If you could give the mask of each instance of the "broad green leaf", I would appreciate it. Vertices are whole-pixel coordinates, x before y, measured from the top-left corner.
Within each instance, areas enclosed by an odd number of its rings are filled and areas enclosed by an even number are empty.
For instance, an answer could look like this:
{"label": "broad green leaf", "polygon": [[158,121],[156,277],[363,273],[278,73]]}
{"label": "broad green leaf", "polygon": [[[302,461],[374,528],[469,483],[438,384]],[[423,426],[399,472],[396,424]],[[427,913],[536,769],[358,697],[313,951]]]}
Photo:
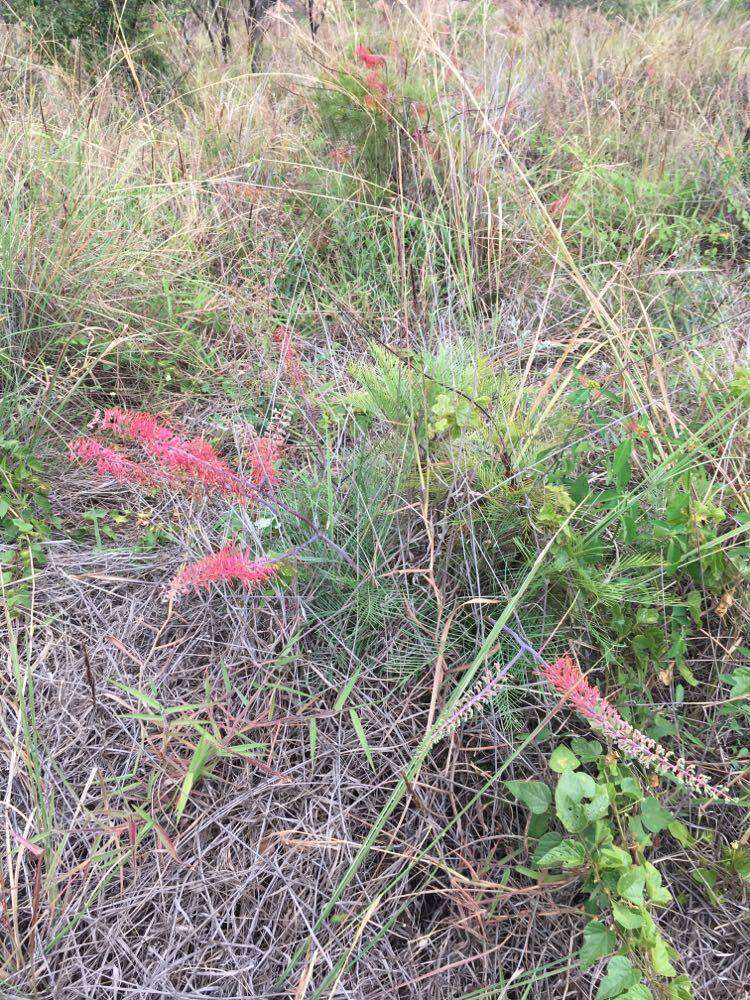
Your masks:
{"label": "broad green leaf", "polygon": [[677,971],[671,963],[670,958],[670,951],[666,943],[662,938],[658,938],[655,944],[650,950],[650,957],[655,972],[659,975],[670,978],[677,976]]}
{"label": "broad green leaf", "polygon": [[658,833],[667,827],[673,818],[671,814],[663,808],[660,802],[655,797],[646,797],[641,804],[641,818],[646,829],[653,833]]}
{"label": "broad green leaf", "polygon": [[643,847],[649,846],[652,842],[652,837],[646,830],[640,816],[631,816],[627,818],[628,829],[632,838]]}
{"label": "broad green leaf", "polygon": [[635,778],[630,775],[625,775],[619,782],[622,792],[637,801],[643,797],[641,786]]}
{"label": "broad green leaf", "polygon": [[585,846],[579,842],[570,840],[565,840],[551,849],[539,859],[537,863],[540,868],[554,868],[558,867],[567,869],[581,867],[585,860]]}
{"label": "broad green leaf", "polygon": [[731,687],[729,692],[730,698],[739,698],[750,694],[750,668],[742,666],[736,669],[730,676]]}
{"label": "broad green leaf", "polygon": [[682,847],[690,846],[693,842],[693,839],[687,827],[680,821],[674,820],[668,824],[667,828],[669,832]]}
{"label": "broad green leaf", "polygon": [[641,983],[629,988],[625,993],[621,994],[618,1000],[653,1000],[653,993],[645,984]]}
{"label": "broad green leaf", "polygon": [[702,596],[700,591],[694,590],[688,593],[684,599],[685,605],[689,610],[694,623],[696,627],[700,627],[702,617],[701,613],[702,601]]}
{"label": "broad green leaf", "polygon": [[645,878],[645,882],[646,890],[651,901],[658,905],[666,905],[672,900],[672,893],[664,886],[661,874],[657,868],[650,862],[645,862],[643,867]]}
{"label": "broad green leaf", "polygon": [[750,882],[750,850],[742,847],[728,848],[723,853],[723,863],[729,871],[735,873],[746,882]]}
{"label": "broad green leaf", "polygon": [[628,868],[632,863],[631,858],[626,850],[613,845],[601,848],[598,859],[599,867],[603,869],[610,869],[614,870]]}
{"label": "broad green leaf", "polygon": [[103,508],[91,508],[82,515],[82,519],[93,521],[107,517],[109,513],[109,511]]}
{"label": "broad green leaf", "polygon": [[684,975],[680,975],[669,984],[669,1000],[694,1000],[694,995],[692,991],[692,985],[688,976]]}
{"label": "broad green leaf", "polygon": [[617,997],[640,982],[641,977],[639,972],[626,957],[617,955],[608,962],[607,972],[600,984],[596,994],[596,1000],[610,1000]]}
{"label": "broad green leaf", "polygon": [[615,921],[622,927],[630,930],[638,928],[643,925],[643,917],[640,911],[629,907],[623,903],[613,900],[612,903],[612,910]]}
{"label": "broad green leaf", "polygon": [[579,962],[581,969],[585,971],[601,959],[612,953],[617,945],[617,939],[615,934],[604,926],[601,922],[592,920],[584,929],[584,940],[579,953]]}
{"label": "broad green leaf", "polygon": [[527,836],[532,839],[537,839],[543,836],[549,829],[551,817],[549,812],[538,814],[531,814],[527,832]]}
{"label": "broad green leaf", "polygon": [[599,741],[593,740],[588,740],[580,737],[576,737],[571,740],[571,748],[582,764],[589,763],[597,759],[601,756],[603,749],[602,745]]}
{"label": "broad green leaf", "polygon": [[583,806],[584,813],[588,821],[591,822],[601,819],[608,813],[610,805],[610,799],[606,787],[602,785],[597,785],[594,796],[590,803],[584,803]]}
{"label": "broad green leaf", "polygon": [[621,875],[617,883],[617,893],[623,898],[636,904],[642,904],[645,885],[645,872],[641,866],[632,868]]}
{"label": "broad green leaf", "polygon": [[533,813],[538,814],[544,813],[549,808],[552,798],[551,789],[544,783],[537,781],[521,781],[512,780],[504,782],[509,791]]}
{"label": "broad green leaf", "polygon": [[562,841],[562,837],[560,833],[556,831],[549,831],[542,835],[540,838],[533,856],[532,861],[537,866],[540,858],[559,845]]}
{"label": "broad green leaf", "polygon": [[555,793],[555,802],[557,815],[564,827],[570,832],[574,833],[583,830],[590,822],[583,807],[583,798],[592,799],[596,793],[596,784],[590,776],[582,772],[564,771],[558,781]]}
{"label": "broad green leaf", "polygon": [[567,747],[558,745],[550,756],[549,765],[552,770],[559,774],[567,770],[576,770],[580,765],[580,761],[572,751]]}
{"label": "broad green leaf", "polygon": [[691,873],[693,878],[700,886],[707,887],[711,889],[715,886],[717,879],[717,873],[711,869],[704,866],[699,866]]}

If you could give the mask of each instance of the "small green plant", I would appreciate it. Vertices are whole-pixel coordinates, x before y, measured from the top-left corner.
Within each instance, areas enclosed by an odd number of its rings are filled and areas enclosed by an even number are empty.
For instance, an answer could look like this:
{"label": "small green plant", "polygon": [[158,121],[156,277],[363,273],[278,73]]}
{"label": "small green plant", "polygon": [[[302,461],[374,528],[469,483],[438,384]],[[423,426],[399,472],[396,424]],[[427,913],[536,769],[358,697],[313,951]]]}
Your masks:
{"label": "small green plant", "polygon": [[[711,260],[735,256],[747,237],[749,216],[743,193],[743,169],[735,157],[721,161],[713,187],[698,178],[675,171],[651,174],[620,165],[603,164],[590,153],[574,145],[567,148],[569,162],[565,171],[550,168],[549,161],[544,160],[542,168],[559,195],[549,208],[558,218],[567,243],[597,260],[616,261],[644,251],[658,258],[682,258],[687,252]],[[545,150],[547,140],[542,136],[535,141]],[[555,157],[559,158],[560,150],[555,147]]]}
{"label": "small green plant", "polygon": [[528,834],[535,847],[527,874],[546,883],[555,884],[550,872],[563,871],[577,875],[586,898],[584,908],[590,919],[584,928],[578,961],[584,971],[601,960],[609,959],[596,993],[596,1000],[652,1000],[656,997],[687,1000],[693,996],[688,977],[678,971],[679,956],[660,931],[654,914],[673,899],[657,867],[646,857],[655,837],[667,832],[682,844],[690,843],[689,831],[652,795],[646,794],[635,771],[613,753],[606,753],[600,741],[573,738],[569,744],[557,746],[549,758],[550,769],[558,775],[554,789],[542,781],[507,781],[508,790],[530,810]]}
{"label": "small green plant", "polygon": [[44,564],[45,558],[43,544],[60,522],[52,510],[48,495],[48,485],[43,478],[43,465],[28,446],[13,438],[0,438],[0,566],[3,597],[11,612],[29,605],[33,570]]}

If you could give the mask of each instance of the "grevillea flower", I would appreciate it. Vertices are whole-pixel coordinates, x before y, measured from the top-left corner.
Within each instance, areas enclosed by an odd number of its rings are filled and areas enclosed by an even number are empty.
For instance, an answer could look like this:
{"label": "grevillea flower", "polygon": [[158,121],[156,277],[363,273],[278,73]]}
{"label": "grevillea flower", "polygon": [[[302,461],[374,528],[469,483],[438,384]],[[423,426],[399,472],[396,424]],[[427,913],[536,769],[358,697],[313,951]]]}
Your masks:
{"label": "grevillea flower", "polygon": [[212,446],[202,438],[184,439],[153,414],[116,408],[110,408],[103,413],[100,422],[101,427],[140,444],[164,467],[186,478],[198,481],[225,494],[245,498],[254,492],[228,464],[218,456]]}
{"label": "grevillea flower", "polygon": [[376,69],[367,74],[365,81],[370,91],[378,94],[382,96],[386,96],[388,92],[387,86],[380,78]]}
{"label": "grevillea flower", "polygon": [[72,461],[76,459],[94,464],[99,475],[112,478],[120,482],[126,482],[145,486],[162,485],[165,480],[157,475],[156,470],[151,470],[123,455],[115,449],[104,445],[90,437],[80,437],[69,445],[69,456]]}
{"label": "grevillea flower", "polygon": [[167,597],[171,600],[190,591],[204,589],[217,582],[239,582],[250,588],[266,583],[278,576],[278,565],[271,562],[266,558],[253,559],[245,552],[234,546],[230,545],[182,568],[171,581],[167,589]]}
{"label": "grevillea flower", "polygon": [[122,437],[140,443],[155,455],[161,456],[175,440],[179,440],[165,422],[153,414],[137,411],[131,411],[113,407],[106,410],[94,423],[104,429],[109,430]]}
{"label": "grevillea flower", "polygon": [[371,53],[366,46],[360,44],[355,47],[355,55],[370,69],[377,69],[386,65],[385,57]]}
{"label": "grevillea flower", "polygon": [[545,664],[541,671],[547,682],[569,701],[580,715],[612,743],[620,748],[624,754],[637,760],[642,764],[678,781],[704,796],[732,802],[737,802],[726,787],[712,785],[708,779],[696,771],[695,766],[686,762],[629,724],[599,691],[596,687],[590,684],[573,658],[566,654],[551,664]]}
{"label": "grevillea flower", "polygon": [[[256,459],[251,462],[250,479],[238,475],[204,438],[181,438],[161,419],[153,414],[114,407],[105,411],[97,422],[101,428],[142,446],[155,462],[153,470],[134,462],[133,466],[141,469],[141,475],[153,482],[176,484],[183,482],[201,483],[207,488],[241,500],[249,500],[256,496],[259,487],[279,482],[279,474],[274,464],[281,456],[281,440],[274,440],[259,444]],[[98,470],[104,475],[109,471],[103,464]]]}

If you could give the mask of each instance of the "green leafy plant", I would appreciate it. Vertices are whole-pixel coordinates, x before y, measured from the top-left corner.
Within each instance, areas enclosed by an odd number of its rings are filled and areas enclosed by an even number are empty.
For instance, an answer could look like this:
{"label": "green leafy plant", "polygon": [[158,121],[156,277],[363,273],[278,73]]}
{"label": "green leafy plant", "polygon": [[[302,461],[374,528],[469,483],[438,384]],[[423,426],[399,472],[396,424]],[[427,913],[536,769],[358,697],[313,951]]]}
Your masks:
{"label": "green leafy plant", "polygon": [[561,215],[561,226],[568,239],[599,259],[620,260],[643,248],[659,257],[681,256],[691,250],[710,259],[734,254],[748,231],[748,212],[741,195],[740,169],[735,160],[724,160],[720,166],[717,192],[711,191],[701,181],[678,172],[661,172],[654,177],[620,165],[604,165],[583,149],[571,146],[568,154],[577,167],[572,179],[564,182],[561,173],[555,187],[564,192],[553,206]]}
{"label": "green leafy plant", "polygon": [[535,844],[529,873],[547,882],[550,872],[563,871],[576,875],[586,898],[584,908],[591,918],[584,928],[578,961],[584,971],[604,959],[610,960],[595,995],[598,1000],[651,1000],[655,997],[667,997],[671,1000],[688,1000],[692,996],[689,979],[678,971],[679,957],[659,929],[654,914],[673,899],[657,867],[646,856],[656,836],[667,832],[683,843],[690,839],[688,831],[654,796],[646,794],[635,771],[596,741],[573,737],[569,744],[557,746],[549,758],[550,769],[558,775],[554,790],[542,781],[506,781],[507,789],[530,810],[529,836]]}
{"label": "green leafy plant", "polygon": [[0,567],[4,600],[11,612],[29,605],[33,568],[43,565],[45,558],[43,544],[60,521],[53,512],[48,496],[48,486],[43,477],[43,465],[28,446],[13,438],[0,438]]}

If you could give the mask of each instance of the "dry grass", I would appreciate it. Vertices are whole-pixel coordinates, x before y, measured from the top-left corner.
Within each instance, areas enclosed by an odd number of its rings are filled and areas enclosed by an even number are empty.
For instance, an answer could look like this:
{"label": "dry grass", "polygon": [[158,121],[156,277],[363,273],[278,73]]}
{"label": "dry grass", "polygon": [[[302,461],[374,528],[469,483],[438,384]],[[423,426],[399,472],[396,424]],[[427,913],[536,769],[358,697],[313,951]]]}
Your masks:
{"label": "dry grass", "polygon": [[[522,573],[494,551],[521,530],[510,516],[491,545],[492,508],[515,483],[528,491],[520,513],[538,505],[543,469],[606,445],[627,417],[643,420],[666,471],[641,489],[648,500],[683,460],[704,469],[725,502],[748,512],[746,416],[724,403],[735,365],[747,361],[746,247],[710,257],[695,233],[667,252],[651,253],[650,233],[615,260],[587,229],[569,236],[554,201],[623,165],[649,183],[674,174],[699,179],[704,198],[730,204],[732,226],[748,203],[743,176],[722,174],[724,161],[743,155],[748,116],[747,27],[739,16],[683,4],[638,22],[526,5],[381,4],[363,13],[335,1],[314,41],[296,12],[279,5],[268,24],[262,73],[251,73],[239,29],[231,63],[223,65],[202,35],[159,26],[170,74],[129,85],[120,52],[105,68],[50,67],[18,32],[1,36],[2,313],[0,434],[29,444],[42,463],[59,523],[42,542],[43,562],[25,576],[30,607],[5,611],[0,716],[2,815],[0,982],[6,998],[138,998],[593,998],[602,965],[583,974],[574,962],[585,917],[580,884],[571,875],[553,885],[528,879],[528,817],[502,783],[548,773],[540,736],[566,738],[576,725],[567,712],[552,712],[528,663],[493,709],[429,755],[422,745],[431,712],[454,700],[484,662],[512,651],[497,623],[510,620],[552,649],[574,646],[622,686],[631,709],[688,715],[689,752],[717,771],[729,769],[734,746],[717,677],[735,665],[749,616],[741,587],[728,618],[707,617],[687,656],[700,681],[684,702],[652,675],[641,699],[616,671],[628,657],[599,645],[601,605],[589,594],[562,616],[547,569],[555,535],[537,526]],[[168,412],[197,434],[206,429],[240,463],[242,421],[261,427],[288,408],[287,486],[262,508],[233,512],[197,496],[132,496],[65,462],[64,445],[108,402]],[[477,474],[476,442],[467,432],[442,452],[428,442],[409,466],[413,441],[381,419],[364,431],[341,403],[372,338],[398,350],[469,342],[512,382],[510,402],[484,444],[503,481],[488,487]],[[698,857],[718,865],[722,847],[746,837],[743,809],[699,808],[682,790],[665,790],[670,806],[702,841],[697,852],[665,839],[653,849],[676,900],[658,919],[704,1000],[745,997],[750,974],[746,884],[736,878],[713,900],[690,876]],[[428,143],[394,127],[396,167],[381,173],[363,155],[337,166],[320,92],[341,93],[359,40],[384,53],[419,94],[431,95]],[[256,549],[303,550],[281,587],[260,596],[222,589],[167,606],[162,588],[174,571],[237,529]],[[622,415],[575,423],[567,401],[582,372],[622,398]],[[290,386],[269,335],[280,322],[293,326],[308,382]],[[84,512],[124,512],[111,540],[95,539]],[[665,610],[672,584],[657,581]]]}

